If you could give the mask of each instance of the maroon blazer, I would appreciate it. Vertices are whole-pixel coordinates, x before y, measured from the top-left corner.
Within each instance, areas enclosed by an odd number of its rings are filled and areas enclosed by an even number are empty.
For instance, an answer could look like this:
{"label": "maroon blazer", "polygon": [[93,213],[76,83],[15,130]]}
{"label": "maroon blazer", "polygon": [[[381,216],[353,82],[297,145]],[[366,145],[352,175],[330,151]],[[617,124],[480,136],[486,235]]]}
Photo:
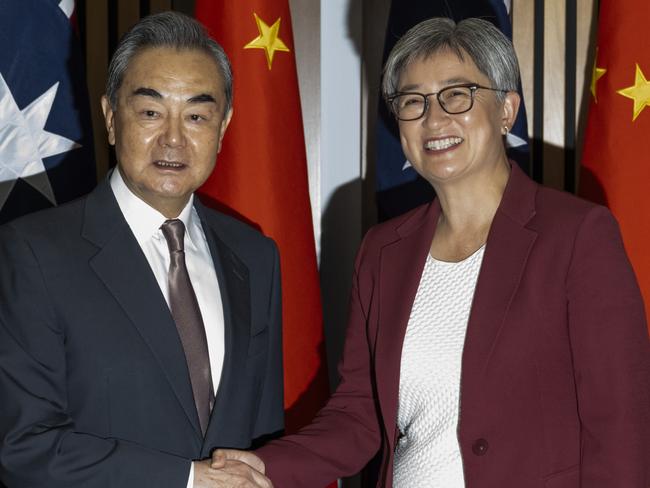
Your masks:
{"label": "maroon blazer", "polygon": [[[515,165],[490,230],[470,316],[463,355],[460,400],[459,439],[467,488],[646,488],[650,486],[650,349],[642,299],[616,224],[608,210],[563,193],[537,185]],[[392,487],[393,452],[399,433],[396,423],[402,345],[412,305],[441,210],[437,201],[370,229],[361,246],[356,261],[344,354],[339,367],[342,382],[311,424],[294,435],[275,441],[258,450],[276,488],[318,488],[339,477],[356,474],[380,448],[382,460],[378,487]]]}

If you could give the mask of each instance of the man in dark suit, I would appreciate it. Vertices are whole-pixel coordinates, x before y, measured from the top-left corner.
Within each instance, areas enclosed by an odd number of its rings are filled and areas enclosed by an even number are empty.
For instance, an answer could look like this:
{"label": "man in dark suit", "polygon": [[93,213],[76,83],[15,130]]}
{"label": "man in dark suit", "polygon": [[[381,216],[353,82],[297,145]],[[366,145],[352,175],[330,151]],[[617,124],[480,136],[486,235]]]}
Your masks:
{"label": "man in dark suit", "polygon": [[193,19],[169,12],[145,18],[123,38],[110,65],[106,96],[101,99],[110,143],[115,146],[118,166],[90,195],[71,204],[22,218],[0,229],[0,479],[10,487],[150,487],[269,486],[267,478],[234,462],[216,471],[205,460],[216,446],[247,448],[256,440],[283,428],[280,282],[278,253],[273,242],[241,223],[204,207],[192,195],[211,173],[232,113],[232,76],[226,54]]}

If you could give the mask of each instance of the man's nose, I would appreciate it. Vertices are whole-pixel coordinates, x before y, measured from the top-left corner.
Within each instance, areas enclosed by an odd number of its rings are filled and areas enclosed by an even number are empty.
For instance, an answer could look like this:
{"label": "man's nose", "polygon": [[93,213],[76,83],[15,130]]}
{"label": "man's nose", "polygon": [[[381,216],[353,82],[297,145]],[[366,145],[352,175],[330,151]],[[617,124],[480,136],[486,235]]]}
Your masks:
{"label": "man's nose", "polygon": [[165,122],[164,130],[162,132],[159,139],[159,143],[163,146],[172,147],[177,147],[185,145],[185,138],[182,121],[176,116],[170,116]]}

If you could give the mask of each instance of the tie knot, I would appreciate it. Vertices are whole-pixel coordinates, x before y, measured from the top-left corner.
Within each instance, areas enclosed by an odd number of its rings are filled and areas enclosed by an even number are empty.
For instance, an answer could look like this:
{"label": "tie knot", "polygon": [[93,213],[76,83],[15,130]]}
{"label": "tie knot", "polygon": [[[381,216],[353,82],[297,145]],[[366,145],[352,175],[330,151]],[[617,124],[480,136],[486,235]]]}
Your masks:
{"label": "tie knot", "polygon": [[177,252],[184,252],[184,241],[185,227],[183,222],[179,219],[171,219],[164,222],[161,227],[161,230],[167,242],[170,253]]}

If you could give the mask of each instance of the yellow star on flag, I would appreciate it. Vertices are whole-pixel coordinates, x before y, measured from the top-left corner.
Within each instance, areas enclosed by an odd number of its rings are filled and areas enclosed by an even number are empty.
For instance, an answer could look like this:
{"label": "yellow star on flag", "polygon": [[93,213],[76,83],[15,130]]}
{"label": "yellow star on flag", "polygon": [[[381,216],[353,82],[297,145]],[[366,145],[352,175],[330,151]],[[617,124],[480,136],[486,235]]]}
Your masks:
{"label": "yellow star on flag", "polygon": [[636,67],[635,84],[627,88],[616,91],[621,95],[634,100],[634,108],[633,121],[636,119],[646,106],[650,106],[650,82],[647,81],[640,67],[637,62]]}
{"label": "yellow star on flag", "polygon": [[261,19],[254,12],[254,16],[260,35],[256,38],[244,46],[244,49],[264,49],[266,56],[269,70],[271,70],[275,52],[278,51],[290,52],[290,51],[283,41],[278,36],[280,26],[281,18],[279,18],[270,26]]}
{"label": "yellow star on flag", "polygon": [[597,65],[598,53],[598,49],[597,49],[592,71],[592,76],[590,88],[595,101],[597,104],[597,93],[596,89],[597,81],[605,74],[607,70],[603,68],[598,68]]}

